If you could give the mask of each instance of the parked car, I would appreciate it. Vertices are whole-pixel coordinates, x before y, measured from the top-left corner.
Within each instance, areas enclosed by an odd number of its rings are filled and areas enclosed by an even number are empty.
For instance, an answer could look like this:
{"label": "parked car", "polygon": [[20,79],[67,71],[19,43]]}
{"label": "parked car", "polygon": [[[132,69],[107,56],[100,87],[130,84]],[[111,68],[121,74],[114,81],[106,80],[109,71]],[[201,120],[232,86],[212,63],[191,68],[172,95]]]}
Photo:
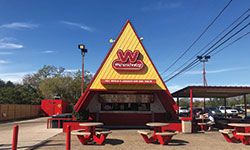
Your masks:
{"label": "parked car", "polygon": [[250,112],[250,107],[248,103],[246,107],[245,106],[244,104],[238,104],[240,105],[235,105],[236,108],[240,108],[244,111],[245,111],[245,107],[247,110],[248,115]]}
{"label": "parked car", "polygon": [[211,111],[214,116],[222,116],[222,112],[216,107],[206,107],[204,111],[205,112],[207,111]]}
{"label": "parked car", "polygon": [[186,114],[190,112],[191,111],[187,108],[189,107],[184,106],[180,106],[179,109],[179,113],[182,114]]}
{"label": "parked car", "polygon": [[[238,114],[238,111],[237,110],[232,108],[233,107],[228,106],[227,105],[226,110],[227,115],[232,116],[234,116]],[[225,107],[223,106],[219,106],[219,111],[220,109],[221,113],[225,114]]]}
{"label": "parked car", "polygon": [[232,109],[236,109],[238,112],[238,114],[245,114],[245,112],[242,108],[238,107]]}

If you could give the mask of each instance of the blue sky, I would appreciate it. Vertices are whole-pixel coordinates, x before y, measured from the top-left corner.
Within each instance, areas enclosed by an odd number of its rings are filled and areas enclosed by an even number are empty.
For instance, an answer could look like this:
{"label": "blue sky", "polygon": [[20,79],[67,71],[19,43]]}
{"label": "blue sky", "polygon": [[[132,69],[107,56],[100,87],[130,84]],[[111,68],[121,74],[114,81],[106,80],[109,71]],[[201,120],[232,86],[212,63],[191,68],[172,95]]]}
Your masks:
{"label": "blue sky", "polygon": [[[0,78],[6,81],[9,80],[16,82],[20,82],[22,77],[26,74],[35,72],[45,65],[53,65],[59,67],[63,67],[69,70],[81,69],[81,56],[78,47],[78,43],[84,43],[89,51],[86,55],[85,60],[85,69],[93,73],[95,73],[112,45],[109,43],[109,39],[116,38],[127,19],[130,19],[139,37],[144,37],[143,44],[150,56],[159,72],[162,72],[174,62],[201,33],[206,27],[216,16],[228,2],[228,0],[140,0],[128,0],[124,1],[118,0],[109,0],[105,1],[99,0],[45,0],[41,1],[27,0],[0,0]],[[250,53],[250,37],[249,35],[211,58],[206,64],[207,78],[208,85],[234,85],[245,86],[250,85],[250,63],[249,59]],[[165,80],[168,74],[192,56],[235,19],[250,7],[250,0],[234,0],[222,15],[194,47],[168,72],[162,76]],[[202,85],[202,63],[186,73],[166,83],[171,92],[188,85]],[[248,32],[250,28],[248,27],[243,33]]]}

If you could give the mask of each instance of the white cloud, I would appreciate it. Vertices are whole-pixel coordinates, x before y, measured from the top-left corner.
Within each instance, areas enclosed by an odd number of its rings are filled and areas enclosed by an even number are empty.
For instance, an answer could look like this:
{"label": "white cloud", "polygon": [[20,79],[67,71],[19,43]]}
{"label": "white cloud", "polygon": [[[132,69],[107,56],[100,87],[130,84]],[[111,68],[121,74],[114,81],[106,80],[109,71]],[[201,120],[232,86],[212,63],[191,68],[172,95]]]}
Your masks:
{"label": "white cloud", "polygon": [[2,60],[0,60],[0,64],[4,64],[8,63],[8,61]]}
{"label": "white cloud", "polygon": [[16,41],[16,38],[10,37],[5,37],[3,38],[2,39],[1,37],[0,42],[12,41]]}
{"label": "white cloud", "polygon": [[[31,71],[29,72],[22,72],[6,73],[1,73],[0,75],[0,79],[6,81],[10,81],[16,83],[22,83],[22,80],[25,75],[30,74],[36,73],[35,71]],[[65,72],[75,72],[79,70],[77,69],[69,69],[65,70]],[[88,73],[93,75],[95,74],[93,73]],[[1,63],[1,59],[0,61]],[[0,68],[1,70],[1,66]]]}
{"label": "white cloud", "polygon": [[[78,71],[78,70],[81,71],[83,70],[80,69],[66,69],[65,72],[72,73],[74,73]],[[96,74],[93,72],[85,72],[86,75],[90,75],[94,76]]]}
{"label": "white cloud", "polygon": [[157,10],[172,9],[178,8],[181,7],[182,4],[180,2],[176,3],[170,3],[159,2],[152,4],[144,7],[140,9],[143,11]]}
{"label": "white cloud", "polygon": [[15,53],[9,52],[0,52],[0,55],[10,55]]}
{"label": "white cloud", "polygon": [[1,73],[0,75],[0,79],[5,80],[3,81],[7,81],[16,82],[14,83],[18,82],[20,83],[21,81],[22,83],[22,80],[25,75],[34,73],[36,72],[17,72],[15,73]]}
{"label": "white cloud", "polygon": [[34,24],[22,22],[12,22],[14,23],[0,25],[0,28],[4,28],[15,29],[19,29],[23,28],[30,29],[36,28],[39,26],[36,24]]}
{"label": "white cloud", "polygon": [[70,26],[77,27],[86,31],[87,31],[91,32],[95,30],[91,27],[77,23],[66,21],[61,21],[62,23]]}
{"label": "white cloud", "polygon": [[173,86],[169,86],[167,87],[170,92],[171,93],[172,93],[180,89],[185,87],[186,86],[174,85]]}
{"label": "white cloud", "polygon": [[0,49],[18,49],[23,48],[23,45],[19,44],[11,43],[0,43]]}
{"label": "white cloud", "polygon": [[[246,67],[238,67],[236,68],[229,68],[214,70],[207,70],[206,73],[208,74],[219,73],[233,71],[240,70],[249,69]],[[183,74],[189,74],[193,75],[197,74],[201,74],[204,72],[202,71],[189,71]]]}
{"label": "white cloud", "polygon": [[47,54],[52,53],[54,53],[54,51],[42,51],[41,53]]}
{"label": "white cloud", "polygon": [[16,44],[12,42],[14,38],[4,38],[0,39],[0,49],[18,49],[23,48],[23,45],[20,44]]}
{"label": "white cloud", "polygon": [[200,84],[194,83],[192,84],[178,85],[173,85],[167,86],[167,87],[170,92],[171,93],[175,92],[179,90],[188,86],[202,86]]}
{"label": "white cloud", "polygon": [[65,72],[77,72],[78,70],[82,71],[79,69],[66,69]]}

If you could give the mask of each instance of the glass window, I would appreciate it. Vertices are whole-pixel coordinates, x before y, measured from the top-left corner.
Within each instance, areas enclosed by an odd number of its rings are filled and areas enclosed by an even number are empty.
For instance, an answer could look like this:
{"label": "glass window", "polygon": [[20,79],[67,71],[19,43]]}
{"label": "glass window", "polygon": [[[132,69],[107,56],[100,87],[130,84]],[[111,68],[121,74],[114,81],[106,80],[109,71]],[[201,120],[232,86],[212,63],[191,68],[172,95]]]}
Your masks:
{"label": "glass window", "polygon": [[101,111],[150,111],[150,104],[148,103],[101,103]]}

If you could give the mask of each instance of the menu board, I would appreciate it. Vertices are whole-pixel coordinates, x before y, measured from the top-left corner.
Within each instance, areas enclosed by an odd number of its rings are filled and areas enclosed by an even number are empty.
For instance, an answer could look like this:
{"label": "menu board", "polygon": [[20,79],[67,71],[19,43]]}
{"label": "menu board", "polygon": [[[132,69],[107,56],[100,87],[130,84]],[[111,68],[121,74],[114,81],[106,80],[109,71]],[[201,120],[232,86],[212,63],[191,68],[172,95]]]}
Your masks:
{"label": "menu board", "polygon": [[101,94],[100,93],[99,98],[100,96],[99,101],[103,103],[150,103],[154,101],[154,97],[153,94]]}

